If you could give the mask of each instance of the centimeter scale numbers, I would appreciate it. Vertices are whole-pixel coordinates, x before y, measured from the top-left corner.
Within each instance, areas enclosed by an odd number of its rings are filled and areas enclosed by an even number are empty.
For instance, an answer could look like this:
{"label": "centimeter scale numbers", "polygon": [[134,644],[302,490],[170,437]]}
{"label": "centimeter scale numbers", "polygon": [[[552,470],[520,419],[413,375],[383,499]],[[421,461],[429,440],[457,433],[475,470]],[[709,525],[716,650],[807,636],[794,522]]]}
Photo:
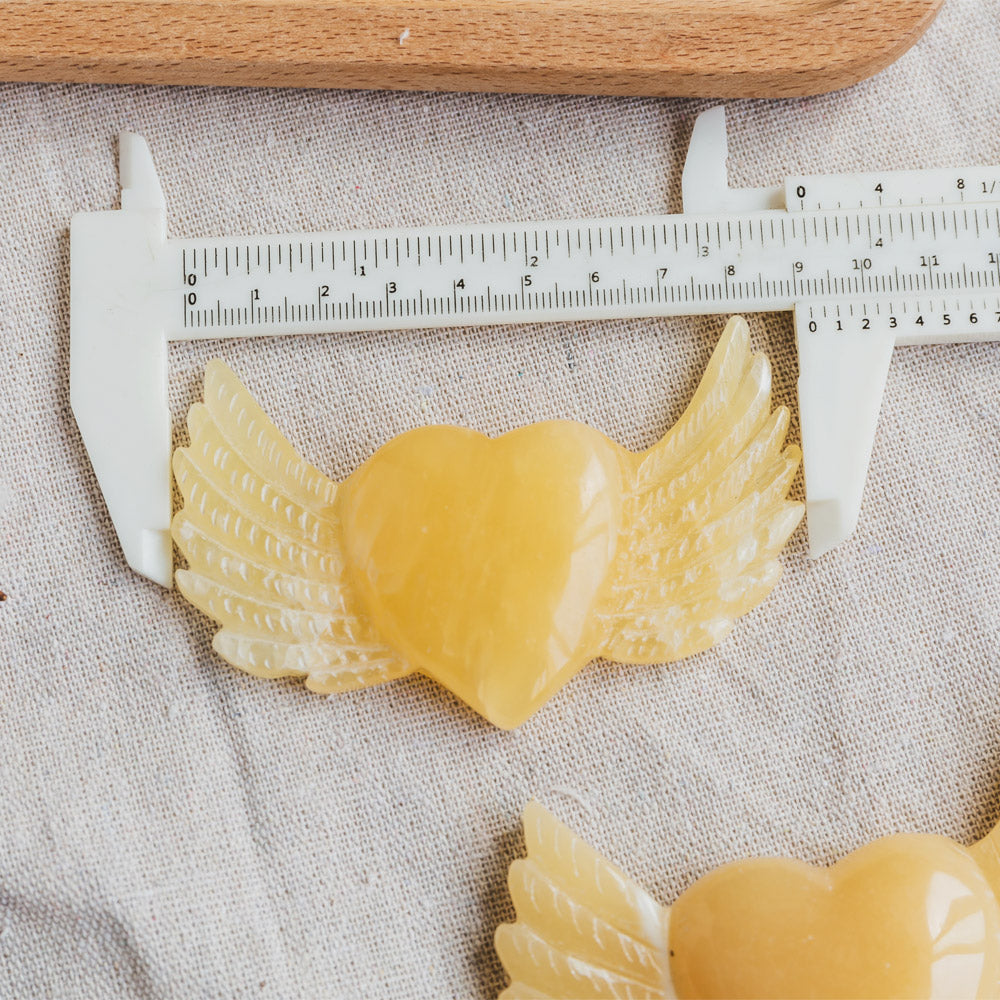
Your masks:
{"label": "centimeter scale numbers", "polygon": [[460,226],[379,232],[320,233],[278,237],[168,241],[164,264],[175,277],[172,339],[457,325],[775,310],[809,307],[809,329],[893,330],[902,343],[928,322],[947,337],[949,326],[968,334],[979,324],[1000,328],[1000,206],[993,203],[874,209],[754,212],[739,216],[669,216],[518,225]]}

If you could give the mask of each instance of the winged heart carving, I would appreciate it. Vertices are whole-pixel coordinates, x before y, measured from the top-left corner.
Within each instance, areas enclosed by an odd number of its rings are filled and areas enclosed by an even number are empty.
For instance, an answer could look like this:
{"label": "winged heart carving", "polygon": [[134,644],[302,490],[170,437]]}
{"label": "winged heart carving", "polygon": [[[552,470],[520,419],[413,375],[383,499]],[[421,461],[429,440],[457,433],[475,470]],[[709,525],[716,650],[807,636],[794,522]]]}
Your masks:
{"label": "winged heart carving", "polygon": [[747,323],[736,317],[728,324],[688,410],[658,444],[636,455],[579,422],[546,420],[491,439],[469,429],[441,426],[420,427],[389,441],[342,483],[335,483],[300,457],[223,362],[210,361],[205,374],[205,401],[190,408],[190,445],[175,452],[173,467],[185,503],[173,521],[173,536],[190,567],[175,574],[181,593],[221,625],[213,648],[237,668],[265,677],[303,676],[308,688],[328,693],[368,686],[418,671],[428,674],[497,726],[510,729],[524,721],[595,657],[630,663],[668,662],[705,649],[728,634],[735,620],[763,599],[781,576],[777,555],[802,516],[802,505],[786,498],[802,456],[797,446],[784,447],[789,412],[770,406],[770,369],[766,358],[751,353]]}
{"label": "winged heart carving", "polygon": [[737,998],[895,1000],[899,998],[995,998],[1000,994],[1000,825],[969,849],[939,835],[899,834],[873,841],[826,870],[786,858],[760,858],[724,865],[698,880],[670,906],[663,906],[535,801],[523,810],[527,858],[512,863],[508,879],[518,921],[498,927],[495,946],[512,983],[500,1000],[604,998],[730,1000]]}

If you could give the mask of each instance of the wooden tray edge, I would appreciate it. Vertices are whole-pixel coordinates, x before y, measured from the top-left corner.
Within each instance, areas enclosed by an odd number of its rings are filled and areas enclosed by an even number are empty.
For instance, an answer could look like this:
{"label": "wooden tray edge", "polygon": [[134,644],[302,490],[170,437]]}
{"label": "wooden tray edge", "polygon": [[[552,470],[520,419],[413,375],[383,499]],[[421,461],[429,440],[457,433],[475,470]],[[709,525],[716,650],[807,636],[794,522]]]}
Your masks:
{"label": "wooden tray edge", "polygon": [[920,39],[944,0],[849,0],[817,6],[797,4],[783,14],[779,5],[754,12],[731,0],[637,0],[607,8],[596,0],[423,0],[233,0],[225,4],[193,0],[7,0],[0,8],[0,79],[13,81],[518,92],[637,96],[788,97],[809,95],[847,87],[884,69]]}

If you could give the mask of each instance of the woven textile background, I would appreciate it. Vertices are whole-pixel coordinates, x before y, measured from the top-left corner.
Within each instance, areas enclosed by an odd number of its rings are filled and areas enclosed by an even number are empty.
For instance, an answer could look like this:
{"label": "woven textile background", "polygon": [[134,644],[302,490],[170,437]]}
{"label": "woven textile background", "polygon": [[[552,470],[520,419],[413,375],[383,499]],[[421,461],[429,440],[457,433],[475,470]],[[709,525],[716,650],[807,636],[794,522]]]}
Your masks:
{"label": "woven textile background", "polygon": [[[1000,819],[1000,343],[898,349],[892,364],[858,532],[837,551],[811,563],[801,527],[784,553],[784,581],[717,649],[668,667],[591,666],[517,732],[498,732],[429,680],[416,677],[332,699],[241,675],[211,653],[212,624],[179,598],[126,568],[68,406],[68,225],[74,211],[111,208],[117,198],[116,133],[133,128],[149,139],[165,190],[173,236],[678,211],[681,161],[701,101],[11,85],[0,90],[0,607],[0,997],[492,997],[506,982],[491,945],[496,924],[513,916],[505,884],[507,865],[523,850],[518,812],[533,795],[667,902],[714,865],[749,855],[781,853],[828,863],[873,837],[899,830],[938,832],[971,841]],[[496,434],[532,420],[572,416],[634,449],[649,446],[681,412],[699,378],[725,317],[205,343],[170,349],[170,395],[178,443],[207,358],[226,358],[307,458],[343,478],[392,435],[427,422],[454,422]],[[835,95],[784,102],[730,102],[732,183],[774,185],[787,174],[1000,163],[1000,13],[994,0],[951,0],[918,46],[876,79]],[[777,401],[795,408],[797,368],[790,315],[749,316],[754,341],[774,362]]]}

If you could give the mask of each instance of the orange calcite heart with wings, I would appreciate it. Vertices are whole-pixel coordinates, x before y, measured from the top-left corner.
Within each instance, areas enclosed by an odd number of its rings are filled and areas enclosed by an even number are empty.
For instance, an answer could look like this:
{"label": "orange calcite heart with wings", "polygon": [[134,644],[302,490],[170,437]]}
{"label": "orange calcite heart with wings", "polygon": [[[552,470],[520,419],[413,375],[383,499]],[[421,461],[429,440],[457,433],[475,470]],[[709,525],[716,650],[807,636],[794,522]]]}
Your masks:
{"label": "orange calcite heart with wings", "polygon": [[734,620],[764,598],[781,575],[776,556],[803,514],[801,505],[786,500],[801,454],[784,443],[789,414],[770,408],[770,370],[765,358],[750,354],[747,324],[735,318],[727,327],[695,398],[678,423],[656,446],[635,455],[579,422],[549,421],[524,427],[494,439],[455,427],[420,427],[387,443],[342,484],[335,484],[299,457],[225,365],[213,361],[206,370],[205,401],[189,411],[190,446],[175,454],[174,470],[185,504],[174,520],[173,535],[190,566],[176,575],[182,593],[222,625],[213,645],[232,664],[261,676],[302,675],[315,690],[331,692],[366,686],[418,670],[434,678],[499,727],[512,728],[526,719],[582,667],[598,656],[634,663],[667,662],[707,648],[728,633]]}
{"label": "orange calcite heart with wings", "polygon": [[647,893],[534,802],[523,813],[528,857],[511,865],[509,882],[518,922],[497,929],[497,952],[513,981],[502,1000],[612,997],[717,1000],[827,998],[843,1000],[990,998],[1000,996],[999,828],[971,849],[931,835],[896,835],[865,846],[827,870],[788,859],[758,859],[724,866],[699,880],[670,907],[660,907]]}

